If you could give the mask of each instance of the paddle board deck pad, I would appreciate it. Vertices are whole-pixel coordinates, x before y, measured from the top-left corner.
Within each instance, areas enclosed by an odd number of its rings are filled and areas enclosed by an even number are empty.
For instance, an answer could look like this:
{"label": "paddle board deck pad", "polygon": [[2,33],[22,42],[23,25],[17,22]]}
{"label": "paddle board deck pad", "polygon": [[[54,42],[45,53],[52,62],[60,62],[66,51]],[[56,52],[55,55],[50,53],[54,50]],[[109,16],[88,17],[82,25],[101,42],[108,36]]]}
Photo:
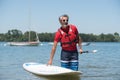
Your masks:
{"label": "paddle board deck pad", "polygon": [[25,63],[23,64],[23,68],[27,71],[37,75],[45,76],[49,76],[60,75],[78,75],[82,73],[83,72],[77,71],[76,71],[64,68],[56,66],[50,65],[46,66],[48,65],[44,64],[30,62],[29,63]]}

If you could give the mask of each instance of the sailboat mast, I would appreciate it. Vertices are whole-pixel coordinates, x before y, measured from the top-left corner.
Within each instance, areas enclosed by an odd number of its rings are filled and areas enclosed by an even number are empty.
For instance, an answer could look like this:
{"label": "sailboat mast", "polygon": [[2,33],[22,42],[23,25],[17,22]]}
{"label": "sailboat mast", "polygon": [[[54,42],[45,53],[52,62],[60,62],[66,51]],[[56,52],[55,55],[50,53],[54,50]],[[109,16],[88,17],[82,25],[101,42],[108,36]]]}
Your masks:
{"label": "sailboat mast", "polygon": [[29,21],[28,19],[29,23],[28,21],[29,26],[28,24],[29,32],[29,37],[28,35],[29,39],[29,43],[31,41],[30,37],[31,39],[31,32],[30,34],[31,28],[30,30],[31,24],[31,0],[29,0],[29,12],[28,10],[29,14],[28,12],[29,16],[28,14],[29,19],[28,17]]}

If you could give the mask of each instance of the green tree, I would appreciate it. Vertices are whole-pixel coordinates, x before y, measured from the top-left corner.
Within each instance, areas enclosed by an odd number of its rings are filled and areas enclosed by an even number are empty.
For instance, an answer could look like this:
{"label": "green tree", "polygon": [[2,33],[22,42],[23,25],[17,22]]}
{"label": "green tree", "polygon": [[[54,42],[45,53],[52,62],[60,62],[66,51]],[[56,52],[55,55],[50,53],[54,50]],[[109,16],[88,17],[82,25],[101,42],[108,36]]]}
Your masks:
{"label": "green tree", "polygon": [[116,31],[114,34],[115,40],[116,42],[120,42],[120,37],[118,33]]}
{"label": "green tree", "polygon": [[21,37],[23,36],[22,31],[15,29],[11,29],[13,30],[7,30],[9,31],[5,34],[6,38],[6,41],[21,41]]}
{"label": "green tree", "polygon": [[5,34],[0,34],[0,41],[5,41],[5,36],[4,38]]}

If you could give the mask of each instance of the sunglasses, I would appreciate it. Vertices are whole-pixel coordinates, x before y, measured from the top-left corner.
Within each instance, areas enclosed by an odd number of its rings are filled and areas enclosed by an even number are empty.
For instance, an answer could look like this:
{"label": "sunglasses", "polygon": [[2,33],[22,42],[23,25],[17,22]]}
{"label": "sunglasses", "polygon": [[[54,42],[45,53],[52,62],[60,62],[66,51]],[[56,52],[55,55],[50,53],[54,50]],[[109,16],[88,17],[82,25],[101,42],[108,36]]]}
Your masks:
{"label": "sunglasses", "polygon": [[66,19],[62,20],[64,22],[68,22],[68,19],[64,20]]}

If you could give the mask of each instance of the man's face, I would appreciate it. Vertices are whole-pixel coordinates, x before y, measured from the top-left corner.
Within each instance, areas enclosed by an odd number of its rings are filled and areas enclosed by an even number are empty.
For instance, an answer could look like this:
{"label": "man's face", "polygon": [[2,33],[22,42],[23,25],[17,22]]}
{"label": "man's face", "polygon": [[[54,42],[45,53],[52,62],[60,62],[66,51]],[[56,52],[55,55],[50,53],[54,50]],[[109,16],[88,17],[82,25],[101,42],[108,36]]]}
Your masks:
{"label": "man's face", "polygon": [[62,17],[60,18],[60,22],[62,26],[63,27],[67,27],[68,23],[68,18],[66,17]]}

